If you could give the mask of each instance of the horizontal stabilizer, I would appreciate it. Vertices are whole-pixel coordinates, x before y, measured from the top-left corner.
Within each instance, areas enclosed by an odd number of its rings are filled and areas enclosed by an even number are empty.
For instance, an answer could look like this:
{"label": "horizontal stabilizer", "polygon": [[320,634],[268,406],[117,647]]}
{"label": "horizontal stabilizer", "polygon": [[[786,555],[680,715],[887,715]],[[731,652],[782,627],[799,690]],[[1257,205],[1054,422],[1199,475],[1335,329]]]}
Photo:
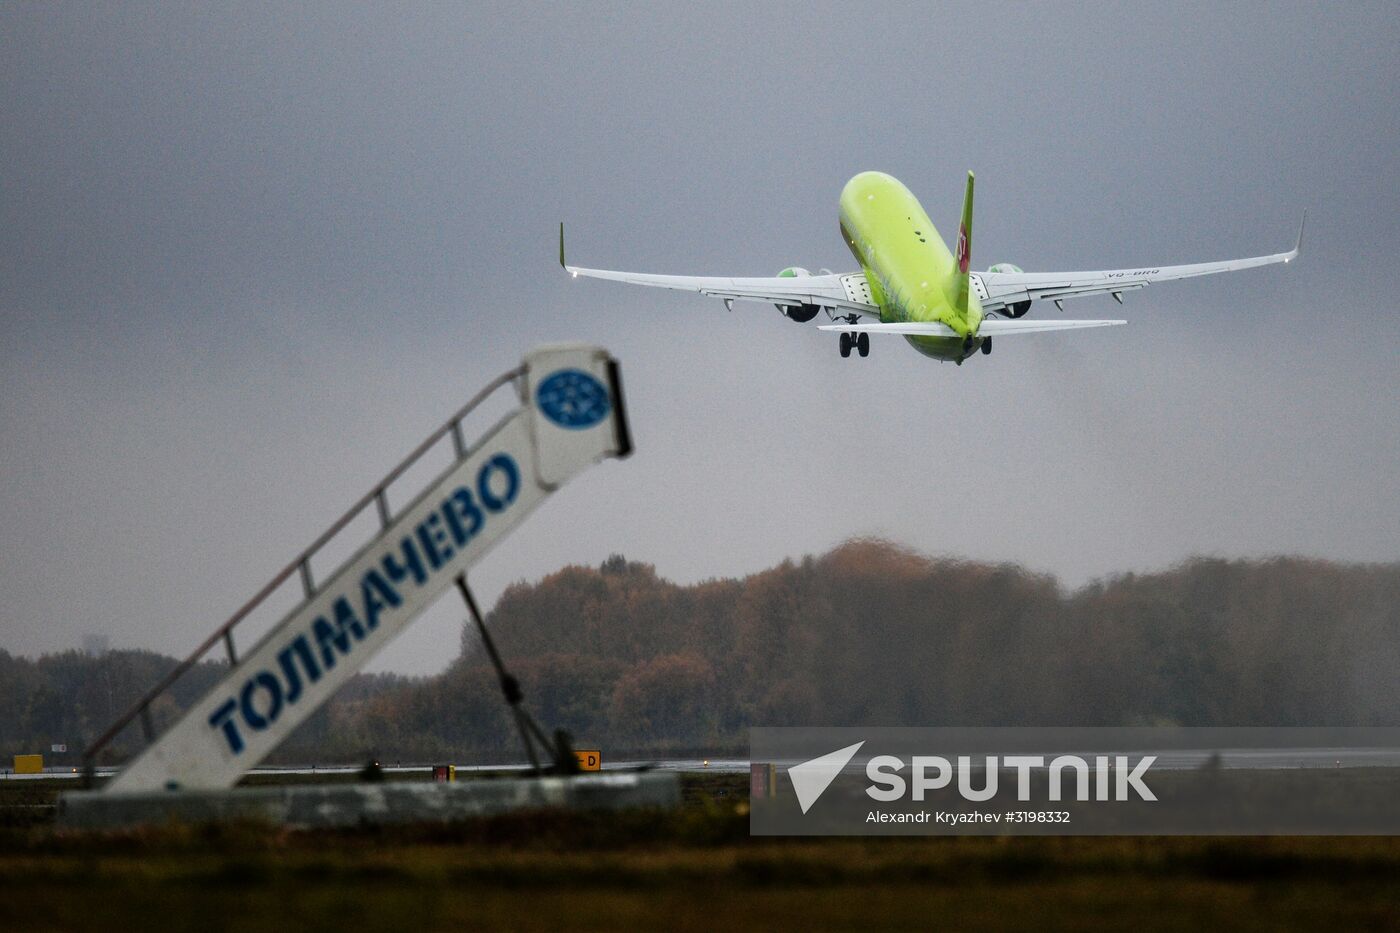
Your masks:
{"label": "horizontal stabilizer", "polygon": [[1127,320],[984,320],[979,330],[979,335],[986,336],[1089,328],[1121,325],[1126,324]]}
{"label": "horizontal stabilizer", "polygon": [[[1124,320],[987,320],[983,321],[977,333],[984,337],[1120,325],[1128,323]],[[888,334],[913,336],[960,337],[949,325],[937,322],[902,322],[898,323],[865,323],[820,325],[820,330],[856,333]]]}

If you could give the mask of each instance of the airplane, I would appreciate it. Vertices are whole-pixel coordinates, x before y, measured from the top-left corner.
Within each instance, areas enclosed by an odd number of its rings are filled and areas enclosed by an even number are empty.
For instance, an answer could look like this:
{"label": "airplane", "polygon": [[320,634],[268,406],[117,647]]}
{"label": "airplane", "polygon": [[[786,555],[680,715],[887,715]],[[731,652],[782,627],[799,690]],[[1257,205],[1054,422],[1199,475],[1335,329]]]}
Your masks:
{"label": "airplane", "polygon": [[1228,261],[1102,271],[1027,273],[1011,263],[996,263],[983,273],[969,271],[975,174],[969,170],[955,252],[950,252],[915,196],[897,178],[872,170],[854,176],[843,188],[839,201],[841,235],[862,270],[851,274],[813,273],[799,267],[788,267],[773,277],[701,277],[622,272],[567,265],[564,252],[564,228],[560,223],[559,263],[571,275],[694,292],[722,299],[730,311],[735,300],[771,301],[785,317],[805,324],[824,311],[832,322],[818,328],[838,333],[840,356],[869,356],[869,335],[899,334],[924,356],[960,364],[975,353],[990,354],[994,337],[1125,324],[1124,320],[1022,320],[1036,300],[1050,300],[1061,312],[1066,299],[1109,293],[1121,306],[1124,292],[1157,283],[1290,261],[1300,255],[1303,230],[1301,223],[1294,248],[1288,252]]}

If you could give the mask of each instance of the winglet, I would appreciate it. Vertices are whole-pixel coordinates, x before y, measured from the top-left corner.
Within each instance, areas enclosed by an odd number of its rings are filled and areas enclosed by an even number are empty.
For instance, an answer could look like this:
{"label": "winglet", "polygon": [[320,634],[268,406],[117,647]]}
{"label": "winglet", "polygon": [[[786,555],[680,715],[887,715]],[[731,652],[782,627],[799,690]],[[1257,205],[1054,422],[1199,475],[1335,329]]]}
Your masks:
{"label": "winglet", "polygon": [[564,238],[564,224],[560,221],[559,230],[559,263],[562,268],[567,268],[565,261]]}
{"label": "winglet", "polygon": [[1296,258],[1300,255],[1303,242],[1303,236],[1306,220],[1306,208],[1303,212],[1295,246],[1291,253],[1290,258]]}

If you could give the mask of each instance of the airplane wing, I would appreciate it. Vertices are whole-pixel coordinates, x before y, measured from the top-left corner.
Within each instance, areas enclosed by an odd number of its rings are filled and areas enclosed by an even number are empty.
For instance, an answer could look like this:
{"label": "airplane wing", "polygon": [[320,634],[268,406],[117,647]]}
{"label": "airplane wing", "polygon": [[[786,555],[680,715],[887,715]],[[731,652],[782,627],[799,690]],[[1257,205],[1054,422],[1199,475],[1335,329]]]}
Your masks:
{"label": "airplane wing", "polygon": [[1286,263],[1297,257],[1301,251],[1303,228],[1301,223],[1293,250],[1264,256],[1216,262],[1117,270],[1052,273],[1007,273],[995,272],[975,273],[970,276],[984,311],[1006,313],[1016,318],[1027,309],[1013,307],[1021,303],[1039,299],[1051,300],[1062,310],[1064,299],[1109,293],[1121,304],[1122,292],[1162,282],[1251,268],[1276,263]]}
{"label": "airplane wing", "polygon": [[562,223],[560,229],[560,265],[572,275],[617,281],[633,284],[687,291],[720,298],[729,306],[736,300],[752,300],[790,306],[813,306],[878,318],[880,311],[871,299],[868,284],[863,273],[813,275],[789,277],[717,277],[666,275],[593,269],[569,265],[565,261]]}
{"label": "airplane wing", "polygon": [[[1128,323],[1124,320],[998,320],[987,318],[982,322],[977,335],[985,337],[1120,325]],[[959,337],[958,333],[947,325],[939,322],[903,322],[899,323],[865,323],[820,325],[818,329],[826,331],[914,336]]]}

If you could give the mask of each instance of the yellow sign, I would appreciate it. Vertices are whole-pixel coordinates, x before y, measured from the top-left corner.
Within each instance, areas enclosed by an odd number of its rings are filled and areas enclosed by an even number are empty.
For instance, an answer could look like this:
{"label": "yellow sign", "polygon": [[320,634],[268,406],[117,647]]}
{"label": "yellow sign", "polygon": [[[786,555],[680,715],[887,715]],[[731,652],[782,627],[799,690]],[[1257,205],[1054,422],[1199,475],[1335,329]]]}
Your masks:
{"label": "yellow sign", "polygon": [[574,750],[574,754],[577,760],[579,769],[586,772],[597,771],[601,770],[601,750]]}
{"label": "yellow sign", "polygon": [[14,755],[14,770],[16,774],[40,774],[43,770],[43,756],[39,754]]}

